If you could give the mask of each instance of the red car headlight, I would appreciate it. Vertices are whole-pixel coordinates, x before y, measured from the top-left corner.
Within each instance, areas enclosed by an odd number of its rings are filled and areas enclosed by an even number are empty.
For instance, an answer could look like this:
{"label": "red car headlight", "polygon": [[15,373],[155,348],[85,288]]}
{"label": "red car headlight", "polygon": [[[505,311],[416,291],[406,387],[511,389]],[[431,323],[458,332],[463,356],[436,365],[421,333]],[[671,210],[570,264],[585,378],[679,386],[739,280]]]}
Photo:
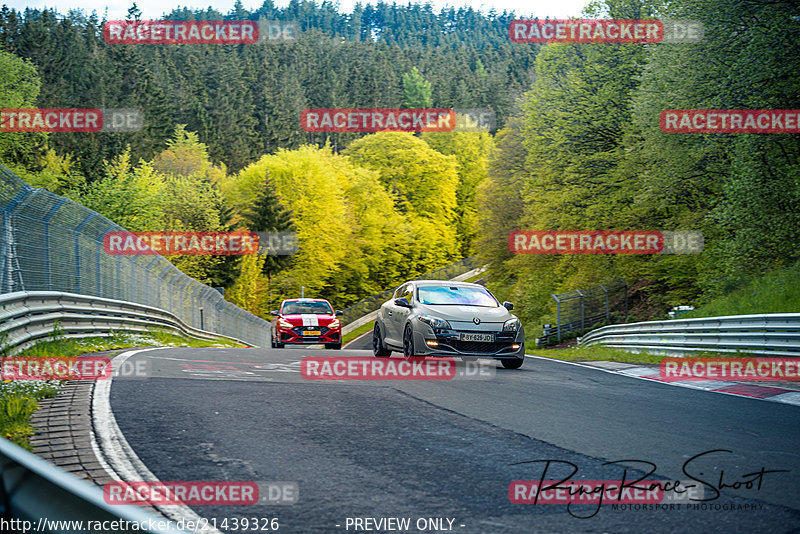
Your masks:
{"label": "red car headlight", "polygon": [[278,323],[279,327],[284,328],[290,329],[294,327],[293,326],[292,324],[286,320],[282,318],[278,318]]}

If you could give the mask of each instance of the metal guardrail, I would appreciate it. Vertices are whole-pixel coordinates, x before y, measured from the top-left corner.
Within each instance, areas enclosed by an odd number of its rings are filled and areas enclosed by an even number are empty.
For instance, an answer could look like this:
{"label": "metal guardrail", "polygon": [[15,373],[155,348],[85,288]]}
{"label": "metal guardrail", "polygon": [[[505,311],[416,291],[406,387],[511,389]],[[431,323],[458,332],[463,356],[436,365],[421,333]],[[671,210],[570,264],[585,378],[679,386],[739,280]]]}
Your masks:
{"label": "metal guardrail", "polygon": [[578,340],[579,346],[590,346],[596,344],[633,351],[645,351],[664,354],[682,355],[700,352],[715,352],[726,353],[743,352],[764,356],[800,356],[800,314],[777,314],[745,315],[632,323],[606,326],[593,330]]}
{"label": "metal guardrail", "polygon": [[54,323],[58,321],[65,338],[76,338],[94,336],[109,336],[118,331],[147,333],[153,329],[164,329],[201,339],[217,339],[223,337],[248,345],[244,341],[191,327],[170,312],[156,308],[135,303],[69,293],[39,291],[0,294],[0,328],[1,352],[12,354],[52,336]]}
{"label": "metal guardrail", "polygon": [[[104,500],[102,489],[59,469],[55,469],[46,461],[0,437],[0,513],[7,524],[13,516],[20,532],[25,531],[57,534],[89,531],[85,524],[89,521],[116,521],[119,526],[121,520],[127,522],[127,528],[134,522],[140,527],[139,531],[153,534],[174,533],[183,533],[165,518],[151,513],[142,508],[128,505],[120,506],[107,504]],[[27,521],[30,528],[23,530],[19,528],[22,521]],[[76,521],[83,521],[83,529],[76,526]],[[3,532],[13,532],[9,527]]]}
{"label": "metal guardrail", "polygon": [[87,295],[140,304],[169,312],[191,327],[245,340],[249,345],[264,346],[268,337],[269,323],[225,300],[219,292],[186,275],[165,258],[157,255],[111,255],[104,252],[103,239],[107,232],[125,230],[101,215],[68,199],[41,189],[33,188],[4,166],[0,165],[0,294],[24,291],[51,291]]}
{"label": "metal guardrail", "polygon": [[608,318],[608,314],[604,313],[603,314],[587,317],[568,323],[555,326],[549,325],[543,325],[543,335],[536,339],[536,345],[542,347],[552,344],[556,340],[560,341],[564,337],[568,336],[569,334],[579,332],[598,323],[607,322]]}
{"label": "metal guardrail", "polygon": [[[611,322],[611,310],[619,311],[624,306],[624,316],[627,321],[628,309],[628,297],[627,284],[623,279],[619,278],[605,284],[583,289],[577,289],[558,294],[550,294],[556,302],[556,327],[555,332],[558,342],[562,342],[562,333],[567,333],[584,330],[601,321],[595,319],[603,313],[606,324]],[[544,343],[549,343],[549,335],[545,332],[544,337],[548,338]]]}

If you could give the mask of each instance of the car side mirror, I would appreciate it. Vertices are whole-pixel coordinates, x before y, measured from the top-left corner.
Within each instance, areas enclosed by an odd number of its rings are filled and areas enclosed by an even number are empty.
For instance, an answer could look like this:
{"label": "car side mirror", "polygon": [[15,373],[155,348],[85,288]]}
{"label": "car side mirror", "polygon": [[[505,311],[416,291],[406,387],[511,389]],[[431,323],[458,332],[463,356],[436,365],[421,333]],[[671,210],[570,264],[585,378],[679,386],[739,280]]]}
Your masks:
{"label": "car side mirror", "polygon": [[275,316],[279,315],[279,311],[278,310],[274,310],[270,312],[270,315]]}
{"label": "car side mirror", "polygon": [[504,301],[502,305],[509,311],[513,310],[514,309],[514,305],[510,302],[506,301]]}
{"label": "car side mirror", "polygon": [[412,306],[411,305],[405,297],[401,297],[394,300],[394,304],[398,306],[406,308],[411,308]]}
{"label": "car side mirror", "polygon": [[341,316],[343,315],[343,311],[341,310],[336,310],[335,313],[336,316]]}

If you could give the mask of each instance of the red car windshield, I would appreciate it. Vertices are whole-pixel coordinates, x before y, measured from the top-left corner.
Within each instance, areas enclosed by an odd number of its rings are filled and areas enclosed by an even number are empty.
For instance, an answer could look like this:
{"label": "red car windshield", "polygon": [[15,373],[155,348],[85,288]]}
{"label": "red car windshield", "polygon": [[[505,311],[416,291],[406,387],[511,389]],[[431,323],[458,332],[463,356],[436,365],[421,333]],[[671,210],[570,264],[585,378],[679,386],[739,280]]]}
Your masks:
{"label": "red car windshield", "polygon": [[281,312],[282,315],[293,314],[332,314],[333,312],[331,307],[327,302],[317,301],[292,301],[284,303]]}

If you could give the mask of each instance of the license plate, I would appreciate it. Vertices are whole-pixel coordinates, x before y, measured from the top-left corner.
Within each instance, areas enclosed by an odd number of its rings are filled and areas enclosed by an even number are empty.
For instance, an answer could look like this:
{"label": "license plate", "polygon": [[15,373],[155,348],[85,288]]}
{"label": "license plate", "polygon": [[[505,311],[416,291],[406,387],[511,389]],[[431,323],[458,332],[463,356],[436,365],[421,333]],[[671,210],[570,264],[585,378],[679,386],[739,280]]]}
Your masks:
{"label": "license plate", "polygon": [[460,333],[460,340],[463,341],[491,342],[494,342],[494,334],[487,334],[465,333]]}
{"label": "license plate", "polygon": [[303,332],[303,335],[310,336],[319,336],[321,335],[321,331],[317,330],[307,330]]}

